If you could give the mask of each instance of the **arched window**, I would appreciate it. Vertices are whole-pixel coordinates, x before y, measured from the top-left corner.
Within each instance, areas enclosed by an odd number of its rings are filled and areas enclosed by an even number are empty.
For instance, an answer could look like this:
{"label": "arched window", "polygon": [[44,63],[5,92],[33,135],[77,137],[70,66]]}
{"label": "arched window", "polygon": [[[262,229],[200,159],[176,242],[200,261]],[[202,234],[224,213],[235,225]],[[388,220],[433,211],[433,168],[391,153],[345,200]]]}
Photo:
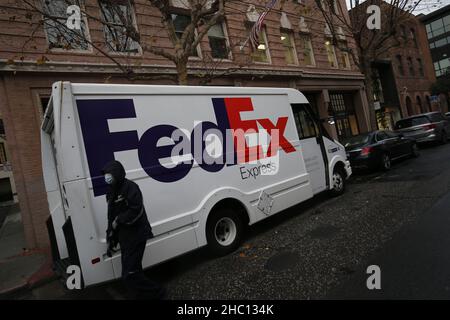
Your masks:
{"label": "arched window", "polygon": [[414,113],[413,111],[411,99],[407,96],[406,99],[406,105],[408,116],[412,116]]}
{"label": "arched window", "polygon": [[418,108],[415,110],[420,110],[420,113],[424,113],[427,111],[425,111],[423,106],[421,100],[420,96],[417,96],[416,99],[416,103]]}

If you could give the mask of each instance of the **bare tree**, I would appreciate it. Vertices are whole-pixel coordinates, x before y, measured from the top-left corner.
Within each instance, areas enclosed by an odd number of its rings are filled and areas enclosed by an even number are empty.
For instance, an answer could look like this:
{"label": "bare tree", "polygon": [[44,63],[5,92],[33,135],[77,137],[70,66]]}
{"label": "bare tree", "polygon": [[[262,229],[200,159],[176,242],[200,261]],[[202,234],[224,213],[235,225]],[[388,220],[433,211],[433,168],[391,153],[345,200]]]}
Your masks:
{"label": "bare tree", "polygon": [[[39,23],[30,36],[30,40],[38,28],[43,26],[54,38],[48,40],[52,43],[56,43],[60,48],[67,49],[91,47],[97,52],[111,60],[121,71],[131,78],[140,78],[134,70],[136,66],[131,58],[138,52],[149,53],[162,57],[172,62],[176,69],[176,82],[181,85],[186,85],[188,81],[188,68],[189,58],[197,55],[197,50],[202,40],[213,27],[221,23],[225,16],[225,5],[233,0],[147,0],[146,6],[154,9],[160,17],[161,21],[160,27],[156,32],[166,32],[171,45],[168,49],[154,44],[152,37],[141,33],[138,28],[132,11],[134,0],[98,0],[101,15],[99,16],[85,10],[84,1],[80,0],[62,0],[58,1],[42,0],[18,0],[18,6],[26,9],[30,18],[34,15],[41,17]],[[62,19],[61,12],[65,13],[69,5],[77,5],[81,10],[82,19],[89,19],[101,24],[105,31],[107,47],[90,39],[82,29],[86,27],[83,22],[80,29],[71,29],[66,25],[67,15]],[[226,74],[231,73],[243,67],[242,65],[225,68],[218,68],[218,64],[222,59],[215,59],[205,56],[198,60],[198,64],[205,68],[212,67],[208,70],[197,75],[206,83],[217,74]],[[118,52],[125,53],[119,57],[110,52]],[[161,77],[171,77],[171,75],[161,75]],[[65,8],[58,8],[58,3]],[[230,47],[223,50],[231,50]]]}
{"label": "bare tree", "polygon": [[[349,13],[343,2],[335,0],[315,0],[316,5],[322,14],[329,28],[332,44],[340,50],[349,54],[354,62],[365,76],[365,85],[369,106],[373,106],[374,102],[374,75],[372,71],[372,63],[381,57],[390,49],[396,47],[401,47],[405,43],[404,39],[409,39],[399,32],[400,26],[406,23],[413,17],[412,13],[419,4],[421,0],[348,0],[347,2]],[[368,24],[368,20],[378,13],[371,11],[367,12],[367,8],[373,5],[377,6],[380,10],[380,28],[369,29]],[[354,39],[355,43],[356,51],[344,41],[342,41],[342,36],[349,36]],[[371,126],[376,127],[376,122],[374,108],[370,107]]]}

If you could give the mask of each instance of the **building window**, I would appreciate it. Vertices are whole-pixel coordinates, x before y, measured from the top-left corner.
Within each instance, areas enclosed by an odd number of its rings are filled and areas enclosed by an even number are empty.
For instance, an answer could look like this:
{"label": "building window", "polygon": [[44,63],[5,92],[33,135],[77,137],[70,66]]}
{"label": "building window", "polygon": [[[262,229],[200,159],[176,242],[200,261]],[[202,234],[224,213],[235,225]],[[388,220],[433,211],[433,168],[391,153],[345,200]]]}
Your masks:
{"label": "building window", "polygon": [[403,63],[401,55],[397,55],[396,57],[397,61],[397,65],[399,74],[402,76],[406,75],[405,74],[404,70]]}
{"label": "building window", "polygon": [[295,45],[292,32],[282,31],[281,32],[281,41],[284,49],[285,55],[285,60],[287,64],[298,64],[297,53],[296,55]]}
{"label": "building window", "polygon": [[416,37],[415,31],[414,29],[410,29],[410,34],[413,41],[415,47],[416,47],[417,49],[418,45]]}
{"label": "building window", "polygon": [[328,61],[332,69],[333,68],[338,68],[338,64],[337,62],[335,50],[334,45],[332,45],[330,41],[326,41],[325,44],[325,49],[326,47]]}
{"label": "building window", "polygon": [[343,69],[349,69],[351,68],[349,56],[348,52],[341,52],[341,54],[340,65],[341,65]]}
{"label": "building window", "polygon": [[304,64],[307,66],[315,66],[315,62],[313,48],[311,40],[311,37],[308,35],[302,35],[301,38],[303,45],[303,52]]}
{"label": "building window", "polygon": [[335,120],[337,132],[340,141],[343,141],[348,138],[355,135],[359,135],[359,128],[355,110],[353,103],[353,98],[352,94],[338,93],[330,93],[330,110]]}
{"label": "building window", "polygon": [[445,33],[446,32],[450,32],[450,15],[448,15],[444,17],[436,20],[426,25],[427,36],[429,40],[430,39],[433,38]]}
{"label": "building window", "polygon": [[424,72],[422,60],[419,58],[417,59],[419,71],[420,76],[424,76]]}
{"label": "building window", "polygon": [[435,72],[437,77],[444,75],[448,72],[450,71],[450,59],[448,58],[444,59],[436,62],[434,62],[434,66]]}
{"label": "building window", "polygon": [[406,42],[407,38],[406,30],[405,26],[401,25],[400,26],[401,36]]}
{"label": "building window", "polygon": [[339,6],[338,1],[340,0],[331,0],[332,2],[332,9],[334,14],[339,14],[340,10],[339,12]]}
{"label": "building window", "polygon": [[[259,34],[258,40],[259,42],[257,48],[252,48],[252,51],[251,56],[253,61],[255,62],[266,63],[270,63],[270,57],[267,38],[265,29],[263,28]],[[251,32],[251,29],[248,29],[249,33]]]}
{"label": "building window", "polygon": [[223,23],[219,23],[212,26],[208,31],[208,35],[209,43],[211,50],[211,54],[213,58],[220,59],[230,59],[230,52],[228,40]]}
{"label": "building window", "polygon": [[4,144],[2,141],[0,144],[0,164],[6,164],[7,162],[7,158],[5,149]]}
{"label": "building window", "polygon": [[131,39],[127,33],[126,26],[134,26],[136,29],[136,23],[134,13],[130,3],[130,1],[122,0],[116,0],[112,1],[100,0],[99,3],[102,17],[105,22],[104,27],[104,33],[107,46],[108,49],[113,52],[128,53],[138,53],[140,48],[138,43]]}
{"label": "building window", "polygon": [[415,73],[412,59],[413,58],[409,57],[407,58],[407,62],[409,73],[411,76],[415,76]]}
{"label": "building window", "polygon": [[[171,16],[176,35],[180,40],[182,36],[184,32],[184,31],[191,22],[191,18],[187,15],[173,14]],[[196,57],[200,57],[200,51],[199,47],[198,47],[193,50],[191,56]]]}
{"label": "building window", "polygon": [[82,8],[84,7],[84,1],[68,0],[55,0],[53,1],[43,1],[43,12],[49,17],[44,17],[43,21],[44,23],[44,28],[49,46],[50,49],[81,50],[90,50],[89,41],[89,34],[87,26],[86,18],[83,14],[80,24],[80,30],[70,30],[66,24],[70,15],[67,12],[68,5],[75,4]]}

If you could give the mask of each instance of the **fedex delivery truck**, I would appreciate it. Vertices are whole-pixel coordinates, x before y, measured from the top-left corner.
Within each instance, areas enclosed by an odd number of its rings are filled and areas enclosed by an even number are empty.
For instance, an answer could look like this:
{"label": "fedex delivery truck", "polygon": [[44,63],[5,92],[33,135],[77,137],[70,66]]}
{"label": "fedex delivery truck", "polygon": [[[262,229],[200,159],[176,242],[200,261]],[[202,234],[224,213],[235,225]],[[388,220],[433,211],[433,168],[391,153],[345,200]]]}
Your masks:
{"label": "fedex delivery truck", "polygon": [[268,88],[210,87],[97,84],[78,84],[67,82],[56,82],[52,88],[52,95],[45,114],[41,129],[42,163],[50,214],[47,222],[55,265],[64,273],[68,265],[78,265],[81,269],[84,286],[88,286],[121,277],[120,250],[111,257],[106,256],[107,205],[105,196],[107,189],[101,170],[106,163],[114,159],[120,161],[125,167],[127,178],[137,183],[142,191],[145,207],[155,237],[148,240],[142,267],[149,267],[206,245],[216,254],[227,254],[238,247],[246,227],[271,216],[327,190],[335,196],[343,192],[345,181],[352,173],[344,147],[329,136],[315,116],[303,94],[294,89]]}

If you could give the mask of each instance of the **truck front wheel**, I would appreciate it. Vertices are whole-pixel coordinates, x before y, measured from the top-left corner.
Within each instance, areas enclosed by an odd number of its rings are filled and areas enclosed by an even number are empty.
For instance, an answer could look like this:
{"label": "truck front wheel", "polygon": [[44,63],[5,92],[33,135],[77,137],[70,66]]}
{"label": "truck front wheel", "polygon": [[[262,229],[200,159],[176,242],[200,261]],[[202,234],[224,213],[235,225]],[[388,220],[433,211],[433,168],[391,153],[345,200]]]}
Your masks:
{"label": "truck front wheel", "polygon": [[208,244],[208,248],[211,253],[216,256],[221,256],[226,255],[236,250],[241,243],[244,231],[244,225],[242,219],[238,213],[229,208],[221,208],[212,213],[207,222],[206,229],[206,235]]}
{"label": "truck front wheel", "polygon": [[332,179],[332,184],[331,189],[330,191],[332,196],[338,196],[344,193],[345,189],[345,174],[343,173],[343,169],[339,168],[335,168],[333,172]]}

